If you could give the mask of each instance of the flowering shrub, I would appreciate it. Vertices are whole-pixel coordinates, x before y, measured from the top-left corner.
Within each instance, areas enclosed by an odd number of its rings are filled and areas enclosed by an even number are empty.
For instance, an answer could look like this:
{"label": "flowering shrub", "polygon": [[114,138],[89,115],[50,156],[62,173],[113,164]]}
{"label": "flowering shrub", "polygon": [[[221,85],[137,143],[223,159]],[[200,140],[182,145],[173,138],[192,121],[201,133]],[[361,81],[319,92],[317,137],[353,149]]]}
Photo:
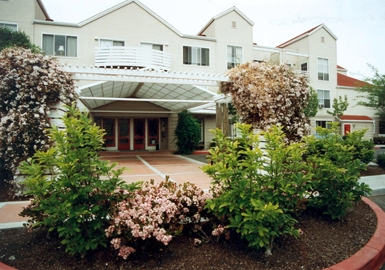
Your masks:
{"label": "flowering shrub", "polygon": [[[111,224],[106,230],[106,235],[112,238],[111,243],[114,249],[119,249],[119,255],[125,259],[139,248],[143,248],[148,242],[153,241],[161,242],[166,246],[172,239],[173,235],[180,233],[185,225],[191,225],[195,231],[200,231],[201,215],[205,213],[204,208],[206,199],[209,195],[204,193],[203,190],[190,183],[179,184],[173,183],[167,179],[159,184],[155,184],[153,180],[146,182],[123,201],[116,205],[114,213],[111,218]],[[134,245],[134,247],[127,245]]]}
{"label": "flowering shrub", "polygon": [[267,130],[274,125],[281,125],[284,133],[289,141],[298,141],[305,135],[309,134],[310,130],[309,122],[304,112],[309,102],[309,89],[306,75],[300,74],[296,74],[286,65],[274,65],[264,62],[262,63],[245,63],[233,68],[228,71],[229,78],[229,82],[223,83],[221,89],[222,93],[230,94],[232,98],[232,102],[243,122],[253,125],[256,128]]}
{"label": "flowering shrub", "polygon": [[60,102],[70,105],[75,101],[77,96],[74,90],[74,85],[69,73],[62,70],[59,63],[50,57],[37,53],[32,53],[30,50],[21,48],[6,48],[0,52],[0,163],[0,172],[9,174],[13,174],[20,162],[31,156],[38,150],[47,150],[49,147],[49,139],[46,130],[51,125],[48,116],[51,108]]}
{"label": "flowering shrub", "polygon": [[310,172],[314,175],[311,186],[313,191],[309,198],[308,205],[323,210],[325,214],[329,215],[334,219],[339,219],[343,218],[351,207],[364,196],[370,193],[370,189],[367,184],[358,182],[360,175],[360,171],[364,169],[367,165],[361,161],[360,148],[356,149],[365,134],[365,130],[350,132],[345,140],[337,133],[337,124],[332,129],[328,129],[317,127],[318,138],[311,136],[306,139],[308,147],[306,158],[309,165]]}
{"label": "flowering shrub", "polygon": [[118,193],[114,193],[117,188],[135,189],[135,184],[130,187],[124,186],[122,181],[119,177],[123,169],[113,170],[114,165],[108,165],[107,161],[99,160],[98,155],[99,151],[103,149],[103,131],[93,123],[87,115],[72,107],[66,107],[69,111],[63,118],[66,129],[61,131],[56,127],[50,130],[50,136],[54,143],[52,147],[45,152],[37,151],[33,157],[23,162],[20,168],[23,174],[27,174],[27,178],[23,183],[27,188],[26,194],[33,196],[30,205],[23,210],[21,215],[30,217],[28,224],[29,228],[44,227],[51,231],[57,231],[68,253],[85,256],[86,252],[108,244],[104,231],[112,205],[125,197]]}
{"label": "flowering shrub", "polygon": [[224,232],[225,226],[230,229],[234,229],[244,238],[248,241],[250,246],[258,248],[265,248],[267,254],[271,254],[274,238],[284,234],[299,236],[299,231],[293,228],[296,221],[293,217],[304,209],[304,198],[309,186],[312,174],[306,174],[307,166],[302,157],[307,147],[302,143],[293,143],[289,145],[285,145],[283,132],[281,128],[274,126],[267,132],[263,133],[266,140],[266,148],[265,153],[258,147],[260,134],[254,134],[250,131],[251,125],[242,124],[238,126],[240,137],[236,140],[232,140],[224,136],[220,130],[215,131],[215,138],[216,146],[210,149],[210,158],[213,164],[202,167],[204,171],[213,178],[211,189],[214,197],[208,200],[206,208],[217,217],[217,225],[212,234],[217,236]]}

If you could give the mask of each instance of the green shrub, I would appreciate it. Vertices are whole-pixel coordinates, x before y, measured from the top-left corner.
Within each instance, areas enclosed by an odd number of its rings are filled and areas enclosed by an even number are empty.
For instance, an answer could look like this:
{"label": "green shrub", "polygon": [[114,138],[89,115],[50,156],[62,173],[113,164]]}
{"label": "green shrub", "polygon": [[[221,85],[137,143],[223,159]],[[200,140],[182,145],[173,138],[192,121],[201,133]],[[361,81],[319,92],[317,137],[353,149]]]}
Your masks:
{"label": "green shrub", "polygon": [[108,165],[108,161],[103,161],[98,158],[98,152],[103,148],[103,131],[93,123],[87,114],[82,113],[73,107],[67,107],[68,111],[63,119],[66,129],[62,131],[56,127],[50,130],[50,137],[55,144],[46,152],[37,151],[33,157],[22,163],[21,172],[27,175],[27,179],[23,183],[27,189],[26,194],[33,196],[32,202],[20,215],[30,217],[29,226],[33,228],[38,227],[44,227],[51,231],[56,231],[62,239],[61,243],[66,246],[66,251],[72,254],[79,254],[83,256],[90,250],[94,250],[100,246],[106,246],[107,240],[104,231],[109,214],[111,205],[115,202],[122,199],[120,195],[113,192],[124,184],[119,177],[124,169],[113,170],[114,165]]}
{"label": "green shrub", "polygon": [[234,140],[225,137],[219,129],[215,133],[216,146],[210,149],[210,156],[211,164],[203,167],[204,171],[213,178],[212,185],[213,199],[207,201],[207,209],[216,216],[220,224],[236,230],[241,236],[248,241],[250,247],[265,248],[267,254],[271,254],[272,245],[275,238],[284,234],[299,236],[299,231],[293,228],[296,221],[293,216],[303,211],[303,202],[306,192],[309,188],[308,183],[311,179],[311,175],[302,173],[306,170],[306,163],[301,160],[306,146],[302,143],[293,143],[287,146],[284,142],[284,135],[281,129],[277,127],[273,127],[270,132],[264,133],[266,144],[265,154],[258,148],[260,135],[252,133],[250,125],[239,125],[240,137]]}
{"label": "green shrub", "polygon": [[178,114],[179,117],[177,126],[175,130],[175,134],[177,142],[176,143],[178,150],[177,152],[180,154],[191,154],[200,141],[201,135],[201,128],[199,122],[190,114],[185,110]]}
{"label": "green shrub", "polygon": [[377,157],[377,163],[379,167],[380,165],[380,167],[385,169],[385,154],[379,154]]}
{"label": "green shrub", "polygon": [[343,140],[337,133],[335,129],[325,129],[318,126],[317,131],[318,137],[313,136],[307,137],[308,152],[307,150],[306,159],[310,166],[310,171],[314,176],[312,183],[312,192],[308,202],[309,206],[315,207],[323,210],[325,214],[329,215],[334,219],[340,219],[346,215],[348,209],[352,207],[354,203],[360,200],[362,196],[369,194],[370,190],[369,186],[363,183],[359,183],[360,171],[364,169],[366,165],[361,162],[359,155],[354,145],[348,142],[356,142],[360,140],[365,132],[353,132],[348,136],[347,140]]}
{"label": "green shrub", "polygon": [[352,132],[345,136],[343,138],[344,145],[353,147],[352,149],[353,159],[358,159],[363,163],[367,164],[373,161],[374,155],[374,145],[375,145],[372,140],[366,140],[363,138],[367,130],[368,129],[361,129],[363,130],[359,130]]}

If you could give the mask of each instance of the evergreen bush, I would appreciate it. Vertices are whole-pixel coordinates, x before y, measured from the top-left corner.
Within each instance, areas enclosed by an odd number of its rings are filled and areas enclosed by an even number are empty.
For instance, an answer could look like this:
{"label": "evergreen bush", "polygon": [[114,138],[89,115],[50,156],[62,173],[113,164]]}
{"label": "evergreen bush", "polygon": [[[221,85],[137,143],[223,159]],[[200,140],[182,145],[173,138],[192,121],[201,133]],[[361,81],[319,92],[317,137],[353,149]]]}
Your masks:
{"label": "evergreen bush", "polygon": [[201,129],[200,124],[197,119],[192,116],[187,110],[185,110],[178,114],[178,122],[177,126],[175,130],[175,134],[177,142],[176,143],[178,149],[177,152],[179,154],[185,154],[187,155],[192,153],[199,142],[201,138]]}

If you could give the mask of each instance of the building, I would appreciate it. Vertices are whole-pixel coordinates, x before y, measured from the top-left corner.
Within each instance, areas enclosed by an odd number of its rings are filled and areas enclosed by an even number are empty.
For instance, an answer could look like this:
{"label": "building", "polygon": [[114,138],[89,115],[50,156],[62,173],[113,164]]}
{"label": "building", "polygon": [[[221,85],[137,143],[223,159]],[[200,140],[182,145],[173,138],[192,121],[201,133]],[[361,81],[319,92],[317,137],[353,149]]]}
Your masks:
{"label": "building", "polygon": [[[216,105],[226,101],[219,91],[220,82],[227,80],[226,70],[240,63],[248,61],[271,61],[278,64],[287,64],[297,72],[308,72],[311,86],[318,91],[320,106],[319,114],[312,120],[312,126],[320,125],[325,126],[327,122],[334,120],[326,111],[330,109],[333,98],[347,94],[349,98],[355,95],[354,86],[345,84],[346,70],[337,66],[336,36],[323,24],[317,26],[292,39],[274,47],[261,46],[253,43],[253,22],[235,6],[211,18],[197,35],[185,35],[137,0],[126,0],[115,6],[78,23],[56,22],[50,18],[41,0],[14,0],[12,1],[0,1],[0,25],[24,31],[30,36],[33,43],[41,47],[46,54],[55,56],[64,65],[64,69],[72,73],[83,105],[87,108],[97,124],[104,128],[107,133],[105,137],[107,150],[167,150],[176,150],[174,132],[179,112],[187,108],[202,124],[201,148],[208,148],[213,135],[207,131],[216,127]],[[369,138],[376,134],[374,112],[365,108],[349,109],[341,120],[344,133],[365,126],[372,128],[366,133]]]}

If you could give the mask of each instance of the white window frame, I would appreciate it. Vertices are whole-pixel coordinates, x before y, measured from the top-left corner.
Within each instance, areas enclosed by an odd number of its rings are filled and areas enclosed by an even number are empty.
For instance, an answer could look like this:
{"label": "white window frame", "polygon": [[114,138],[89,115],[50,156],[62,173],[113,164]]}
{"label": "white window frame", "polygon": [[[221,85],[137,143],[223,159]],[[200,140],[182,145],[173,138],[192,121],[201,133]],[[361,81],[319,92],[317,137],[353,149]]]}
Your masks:
{"label": "white window frame", "polygon": [[[102,41],[111,41],[112,43],[115,42],[122,42],[124,47],[126,44],[125,40],[114,39],[108,38],[100,38],[99,37],[98,42],[99,47],[102,47]],[[109,47],[108,45],[107,47]]]}
{"label": "white window frame", "polygon": [[[244,50],[243,46],[231,44],[227,44],[226,47],[226,70],[230,69],[233,67],[229,67],[229,63],[235,64],[232,66],[234,67],[242,63],[243,63],[244,54]],[[241,48],[241,56],[239,62],[240,63],[233,62],[229,62],[229,47],[237,48]],[[235,57],[230,57],[233,58]]]}
{"label": "white window frame", "polygon": [[[323,57],[318,57],[317,60],[317,79],[320,81],[330,81],[330,62],[329,58]],[[326,73],[323,69],[321,71],[320,69],[321,65],[320,64],[320,60],[327,60],[327,64],[326,69],[327,69]],[[320,74],[322,74],[322,78],[320,80]],[[322,65],[322,68],[326,66]]]}
{"label": "white window frame", "polygon": [[[48,55],[52,55],[58,57],[74,58],[78,58],[79,54],[79,39],[78,35],[70,35],[59,33],[47,33],[43,32],[41,36],[41,47],[43,51],[44,37],[44,35],[58,36],[72,37],[76,38],[76,56],[67,56],[66,53],[66,48],[64,48],[64,55],[56,54],[55,51],[55,47],[53,54],[46,54]],[[54,47],[55,45],[55,40],[53,45]]]}
{"label": "white window frame", "polygon": [[[17,23],[10,22],[0,21],[0,27],[4,27],[9,29],[13,31],[18,31],[19,29],[19,27]],[[7,25],[12,25],[16,26],[16,30],[12,29],[11,28],[6,26]]]}
{"label": "white window frame", "polygon": [[162,49],[158,51],[164,51],[165,48],[165,44],[161,43],[151,42],[146,42],[142,41],[144,42],[140,42],[140,47],[146,48],[141,45],[147,44],[145,45],[151,45],[153,50],[157,50],[153,48],[154,45],[159,46],[161,46]]}
{"label": "white window frame", "polygon": [[[315,127],[317,127],[320,125],[317,125],[317,122],[325,122],[325,126],[326,128],[330,128],[332,127],[331,122],[333,121],[329,119],[329,120],[328,120],[319,119],[315,120]],[[322,125],[321,126],[322,128]]]}
{"label": "white window frame", "polygon": [[[190,45],[182,45],[182,59],[183,65],[189,66],[204,67],[210,67],[211,63],[210,58],[211,60],[211,51],[209,47],[196,46]],[[190,47],[192,51],[195,50],[195,55],[194,59],[191,59],[191,64],[185,63],[184,60],[184,48],[186,47]],[[209,58],[208,61],[208,65],[206,65],[202,64],[203,60],[202,62],[203,53],[202,55],[202,49],[207,49]],[[193,52],[192,57],[193,58],[194,54]],[[199,54],[198,52],[199,50]]]}
{"label": "white window frame", "polygon": [[[318,103],[321,109],[321,105],[322,107],[323,108],[331,108],[331,95],[330,97],[331,91],[327,89],[317,89]],[[325,100],[328,100],[326,99],[325,98],[325,94],[324,96],[325,91],[329,92],[329,96],[328,101],[329,99],[329,103],[328,105],[330,106],[325,106],[328,104],[325,104]],[[320,98],[319,91],[323,91],[322,98]]]}

